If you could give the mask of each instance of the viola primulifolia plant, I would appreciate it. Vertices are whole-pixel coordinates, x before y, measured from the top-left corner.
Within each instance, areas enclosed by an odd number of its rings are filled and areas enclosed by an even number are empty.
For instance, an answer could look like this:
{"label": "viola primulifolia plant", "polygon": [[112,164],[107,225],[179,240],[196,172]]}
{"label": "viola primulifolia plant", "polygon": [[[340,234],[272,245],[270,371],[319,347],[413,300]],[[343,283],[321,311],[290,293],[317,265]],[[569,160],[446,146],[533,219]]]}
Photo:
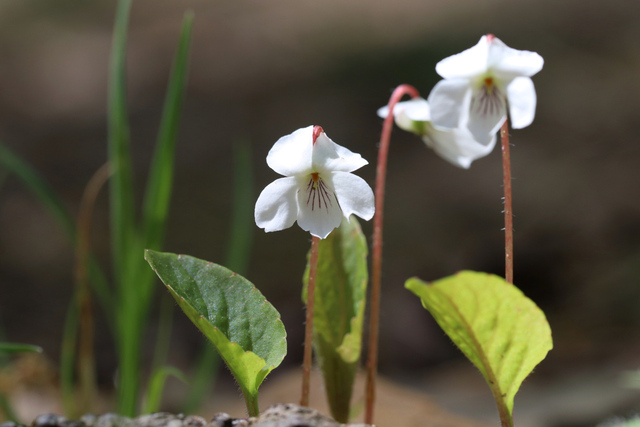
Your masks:
{"label": "viola primulifolia plant", "polygon": [[[306,314],[301,405],[308,406],[315,316],[322,322],[322,330],[315,334],[316,347],[321,353],[320,362],[325,378],[334,378],[338,375],[344,375],[339,381],[327,384],[327,391],[334,417],[347,421],[356,365],[359,359],[364,298],[365,278],[361,280],[362,265],[357,261],[348,265],[326,265],[333,254],[326,243],[321,251],[320,240],[327,238],[334,229],[354,214],[366,220],[372,219],[374,212],[374,195],[368,184],[361,178],[351,173],[369,163],[359,155],[335,143],[328,137],[320,126],[308,126],[281,138],[276,142],[267,155],[267,163],[274,171],[286,177],[277,179],[263,190],[256,203],[255,212],[256,225],[268,232],[290,228],[296,220],[299,226],[313,236],[305,278]],[[339,299],[353,291],[358,295],[349,307],[333,313],[344,317],[344,321],[336,323],[322,316],[330,306],[332,299]],[[342,239],[364,239],[357,225],[351,227],[352,232],[341,230]],[[350,286],[341,292],[331,293],[340,284],[328,279],[335,273],[345,279],[342,283]],[[316,285],[320,287],[320,295],[324,295],[321,307],[316,311],[315,304]],[[366,271],[366,244],[364,250],[364,270]],[[325,342],[326,335],[332,335],[334,339]],[[345,347],[341,347],[345,338],[349,341]],[[319,264],[321,279],[317,282]],[[363,254],[361,244],[358,250]],[[318,261],[322,251],[322,261]],[[357,253],[350,251],[349,256]]]}
{"label": "viola primulifolia plant", "polygon": [[[523,380],[552,348],[551,330],[542,311],[513,285],[513,266],[511,188],[507,108],[514,128],[522,128],[531,124],[535,115],[536,93],[530,77],[542,69],[543,60],[537,53],[511,49],[493,35],[482,36],[477,46],[438,62],[436,70],[444,79],[436,85],[426,101],[413,86],[401,85],[395,90],[387,106],[378,110],[378,115],[385,119],[381,139],[376,190],[376,212],[373,247],[372,300],[365,422],[372,423],[375,398],[375,386],[382,236],[382,219],[386,160],[393,119],[400,128],[418,134],[429,147],[446,160],[459,167],[468,169],[473,161],[489,154],[495,145],[496,133],[500,128],[503,156],[505,235],[505,279],[484,273],[465,272],[428,284],[415,278],[407,281],[405,286],[419,297],[425,307],[451,339],[482,373],[493,393],[503,427],[512,427],[513,398]],[[412,97],[411,101],[399,102],[406,93]]]}

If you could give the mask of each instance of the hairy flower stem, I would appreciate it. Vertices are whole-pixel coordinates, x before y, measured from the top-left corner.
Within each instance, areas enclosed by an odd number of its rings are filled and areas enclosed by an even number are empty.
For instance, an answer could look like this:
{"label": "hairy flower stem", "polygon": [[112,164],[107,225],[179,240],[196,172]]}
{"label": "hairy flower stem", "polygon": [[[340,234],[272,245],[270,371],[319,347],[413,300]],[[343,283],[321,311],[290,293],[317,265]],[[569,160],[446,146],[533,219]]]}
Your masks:
{"label": "hairy flower stem", "polygon": [[301,406],[309,406],[310,379],[312,360],[313,328],[315,298],[315,286],[317,271],[317,266],[319,246],[319,238],[313,235],[311,245],[309,277],[308,281],[307,290],[306,316],[303,367],[302,394],[300,402]]}
{"label": "hairy flower stem", "polygon": [[372,264],[371,299],[367,369],[365,419],[365,423],[373,424],[375,397],[375,386],[377,370],[379,331],[381,281],[383,214],[386,167],[391,133],[394,121],[393,109],[405,94],[415,98],[419,96],[418,90],[409,85],[400,85],[393,91],[388,104],[388,114],[384,121],[381,137],[377,164],[375,198],[375,207]]}
{"label": "hairy flower stem", "polygon": [[500,131],[502,151],[503,169],[504,206],[505,229],[505,278],[507,282],[513,284],[513,226],[512,203],[511,171],[510,158],[509,134],[508,127],[508,120],[505,120]]}

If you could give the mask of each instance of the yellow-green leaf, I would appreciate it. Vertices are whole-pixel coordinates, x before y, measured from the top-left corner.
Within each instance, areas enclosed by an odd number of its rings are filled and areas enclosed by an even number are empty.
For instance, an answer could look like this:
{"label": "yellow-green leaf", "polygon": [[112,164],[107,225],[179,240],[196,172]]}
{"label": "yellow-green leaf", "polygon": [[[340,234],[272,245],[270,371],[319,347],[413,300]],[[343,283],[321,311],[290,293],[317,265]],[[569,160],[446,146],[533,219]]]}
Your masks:
{"label": "yellow-green leaf", "polygon": [[416,278],[409,279],[404,286],[420,298],[423,305],[452,340],[480,371],[489,385],[495,398],[503,425],[513,425],[512,414],[514,397],[524,379],[528,376],[536,365],[544,359],[552,347],[551,330],[543,312],[516,287],[506,282],[503,278],[485,273],[464,271],[428,284]]}

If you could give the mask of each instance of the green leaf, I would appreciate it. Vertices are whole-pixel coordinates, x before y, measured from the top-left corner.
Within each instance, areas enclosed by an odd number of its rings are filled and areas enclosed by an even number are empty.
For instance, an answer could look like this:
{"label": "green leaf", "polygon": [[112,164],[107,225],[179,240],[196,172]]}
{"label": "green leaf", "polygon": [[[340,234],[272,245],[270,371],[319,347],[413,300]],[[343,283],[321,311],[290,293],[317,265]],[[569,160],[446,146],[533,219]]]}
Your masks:
{"label": "green leaf", "polygon": [[257,402],[258,388],[268,373],[280,364],[286,353],[286,333],[278,312],[250,282],[222,266],[188,256],[157,252],[146,250],[145,258],[166,286],[183,311],[214,345],[234,376],[244,394],[250,416],[255,416],[259,412]]}
{"label": "green leaf", "polygon": [[[367,265],[367,243],[357,220],[352,216],[349,222],[344,220],[339,228],[333,231],[326,239],[320,240],[319,246],[314,315],[314,341],[317,357],[324,379],[327,396],[333,417],[341,423],[349,422],[350,405],[355,377],[361,352],[363,322],[368,278]],[[303,301],[306,301],[306,292],[309,274],[308,263],[304,278]]]}
{"label": "green leaf", "polygon": [[169,376],[173,376],[186,384],[188,381],[185,375],[177,368],[169,366],[164,366],[157,369],[152,373],[147,392],[145,409],[142,412],[147,414],[154,413],[159,411],[166,380]]}
{"label": "green leaf", "polygon": [[0,353],[11,354],[29,352],[33,352],[40,353],[42,352],[42,348],[38,346],[25,344],[13,343],[8,343],[4,342],[0,344]]}
{"label": "green leaf", "polygon": [[424,307],[429,311],[444,331],[468,358],[481,372],[491,389],[497,404],[503,426],[513,426],[512,415],[514,397],[524,379],[528,376],[536,365],[544,359],[552,347],[551,330],[543,312],[517,288],[498,276],[470,271],[464,271],[428,284],[416,278],[409,279],[404,286],[420,298]]}

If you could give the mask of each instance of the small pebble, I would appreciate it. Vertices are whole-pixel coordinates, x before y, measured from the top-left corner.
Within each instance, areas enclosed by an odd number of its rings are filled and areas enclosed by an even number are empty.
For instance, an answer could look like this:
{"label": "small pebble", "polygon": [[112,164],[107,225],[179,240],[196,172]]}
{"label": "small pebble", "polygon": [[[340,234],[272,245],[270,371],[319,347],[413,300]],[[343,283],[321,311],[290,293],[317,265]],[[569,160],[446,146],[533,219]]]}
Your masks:
{"label": "small pebble", "polygon": [[63,422],[67,421],[67,418],[54,414],[44,414],[39,416],[33,421],[32,426],[35,427],[58,427]]}

